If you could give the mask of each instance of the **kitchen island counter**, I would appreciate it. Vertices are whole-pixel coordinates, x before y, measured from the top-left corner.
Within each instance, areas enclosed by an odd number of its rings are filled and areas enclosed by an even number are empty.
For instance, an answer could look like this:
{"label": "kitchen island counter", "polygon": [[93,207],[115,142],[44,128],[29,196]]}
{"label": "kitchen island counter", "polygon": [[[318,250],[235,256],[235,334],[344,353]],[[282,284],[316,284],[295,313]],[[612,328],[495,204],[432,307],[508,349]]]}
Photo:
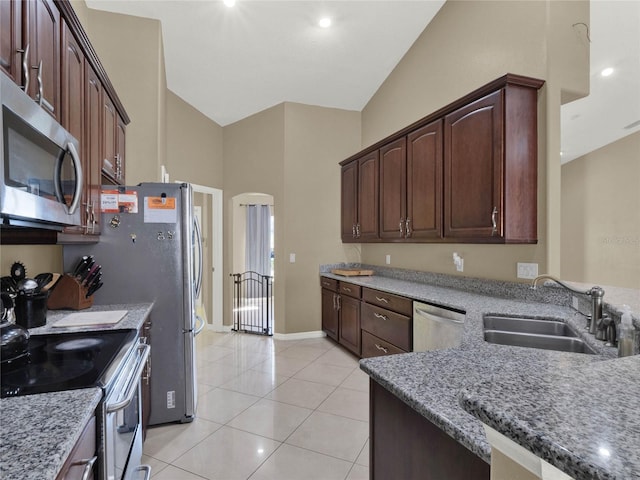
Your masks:
{"label": "kitchen island counter", "polygon": [[497,382],[483,382],[463,390],[461,396],[462,406],[485,424],[577,480],[640,478],[640,419],[637,414],[640,407],[640,356],[632,356],[581,367],[562,370],[547,375],[515,376],[506,374]]}
{"label": "kitchen island counter", "polygon": [[98,388],[90,388],[18,397],[4,398],[0,400],[0,413],[2,420],[0,435],[0,477],[4,480],[54,480],[79,438],[85,425],[93,415],[102,397],[102,390]]}
{"label": "kitchen island counter", "polygon": [[[536,399],[545,395],[544,391],[528,388],[528,380],[532,378],[548,379],[558,375],[570,378],[577,372],[596,372],[616,364],[617,351],[585,332],[586,318],[570,307],[545,302],[545,298],[536,298],[537,292],[529,292],[529,286],[516,286],[516,295],[509,299],[511,292],[489,291],[479,282],[477,293],[459,288],[429,284],[404,278],[392,278],[385,276],[346,278],[326,272],[320,272],[324,276],[414,299],[466,311],[462,342],[459,347],[436,351],[409,353],[361,360],[361,368],[375,381],[415,411],[488,463],[491,459],[491,449],[480,420],[463,409],[460,403],[461,391],[473,392],[474,385],[480,384],[489,392],[493,386],[510,385],[521,402],[535,404]],[[560,319],[570,325],[599,354],[591,355],[498,345],[485,342],[483,336],[482,317],[487,314],[517,315]],[[578,395],[566,406],[581,415],[588,416],[597,404]],[[639,409],[640,399],[630,399],[631,405],[617,404],[617,408]],[[606,478],[625,478],[614,468]],[[553,296],[561,296],[562,292],[554,288],[543,288]],[[499,404],[493,412],[499,419],[500,408]],[[590,470],[583,470],[583,478],[587,478]],[[567,465],[550,462],[562,469]],[[634,324],[638,322],[637,311],[634,315]],[[569,443],[563,447],[571,448]]]}

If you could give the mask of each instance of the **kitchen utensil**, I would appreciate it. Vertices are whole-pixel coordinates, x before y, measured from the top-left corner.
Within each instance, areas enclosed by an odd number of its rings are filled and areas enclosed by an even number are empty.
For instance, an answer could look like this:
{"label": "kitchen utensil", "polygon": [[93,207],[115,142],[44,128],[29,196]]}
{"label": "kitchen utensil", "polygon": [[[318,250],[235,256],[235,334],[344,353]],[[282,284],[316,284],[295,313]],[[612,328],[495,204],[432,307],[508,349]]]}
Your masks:
{"label": "kitchen utensil", "polygon": [[17,287],[16,283],[12,277],[10,276],[4,276],[0,278],[0,288],[1,292],[9,293],[13,294],[17,293]]}
{"label": "kitchen utensil", "polygon": [[37,292],[39,288],[38,282],[33,279],[27,278],[18,281],[17,285],[18,293],[32,294]]}
{"label": "kitchen utensil", "polygon": [[34,277],[34,279],[38,284],[38,291],[42,291],[43,287],[49,283],[53,278],[53,274],[51,273],[40,273]]}
{"label": "kitchen utensil", "polygon": [[53,289],[56,285],[58,281],[61,277],[61,274],[57,273],[53,273],[51,281],[49,282],[41,288],[41,292],[47,292],[53,290]]}
{"label": "kitchen utensil", "polygon": [[1,300],[2,320],[0,324],[0,335],[1,339],[0,358],[3,364],[10,362],[26,354],[28,342],[29,333],[24,327],[15,324],[9,320],[10,315],[8,311],[13,310],[13,302],[10,296],[6,293],[1,293]]}
{"label": "kitchen utensil", "polygon": [[29,294],[19,291],[15,301],[15,307],[16,323],[26,328],[34,328],[43,326],[46,324],[48,292],[34,293]]}

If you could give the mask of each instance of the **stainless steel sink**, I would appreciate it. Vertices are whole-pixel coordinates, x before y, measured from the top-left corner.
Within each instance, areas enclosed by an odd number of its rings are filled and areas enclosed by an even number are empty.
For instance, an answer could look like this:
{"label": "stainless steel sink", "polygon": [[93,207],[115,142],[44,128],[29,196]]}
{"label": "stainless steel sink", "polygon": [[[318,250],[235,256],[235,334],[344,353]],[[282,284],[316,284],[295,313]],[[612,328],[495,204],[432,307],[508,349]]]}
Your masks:
{"label": "stainless steel sink", "polygon": [[573,337],[577,337],[577,335],[567,324],[560,321],[540,319],[515,317],[493,316],[484,316],[484,326],[485,330],[496,330],[514,332],[537,334]]}
{"label": "stainless steel sink", "polygon": [[541,319],[522,317],[511,317],[492,315],[486,315],[484,319],[484,339],[488,342],[498,344],[544,349],[568,352],[595,354],[595,350],[578,337],[574,330],[566,324],[560,321],[549,319]]}
{"label": "stainless steel sink", "polygon": [[484,335],[485,341],[497,344],[534,348],[552,350],[567,352],[593,354],[597,353],[592,348],[581,339],[574,337],[569,337],[550,335],[544,335],[493,330],[485,330]]}

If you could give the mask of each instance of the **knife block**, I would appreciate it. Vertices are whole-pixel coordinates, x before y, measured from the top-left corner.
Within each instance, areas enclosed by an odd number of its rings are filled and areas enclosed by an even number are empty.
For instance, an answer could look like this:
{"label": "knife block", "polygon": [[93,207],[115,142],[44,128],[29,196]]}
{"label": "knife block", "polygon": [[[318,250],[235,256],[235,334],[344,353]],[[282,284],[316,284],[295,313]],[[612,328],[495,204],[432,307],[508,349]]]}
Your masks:
{"label": "knife block", "polygon": [[85,309],[92,306],[94,300],[93,295],[86,297],[87,289],[81,285],[75,277],[65,274],[59,280],[50,294],[47,305],[50,310],[66,309],[79,310]]}

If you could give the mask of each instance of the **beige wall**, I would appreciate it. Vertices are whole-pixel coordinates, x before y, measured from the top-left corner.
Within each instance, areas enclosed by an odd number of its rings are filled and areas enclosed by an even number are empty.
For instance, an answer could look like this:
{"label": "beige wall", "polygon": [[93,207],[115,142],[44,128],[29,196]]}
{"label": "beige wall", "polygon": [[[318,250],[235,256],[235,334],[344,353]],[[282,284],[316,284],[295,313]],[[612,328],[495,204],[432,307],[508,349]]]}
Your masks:
{"label": "beige wall", "polygon": [[538,245],[482,245],[458,244],[416,245],[368,244],[362,245],[362,260],[366,263],[382,265],[387,254],[391,254],[391,266],[417,269],[457,275],[452,259],[452,252],[458,252],[465,260],[464,276],[516,281],[516,262],[537,262],[541,273],[556,268],[549,262],[550,242],[559,237],[559,218],[549,224],[545,206],[559,198],[559,185],[547,182],[550,165],[560,167],[559,148],[548,149],[548,145],[559,145],[559,119],[561,91],[566,88],[575,91],[583,90],[585,73],[588,77],[588,61],[585,68],[584,56],[570,64],[552,63],[547,56],[550,48],[575,50],[578,39],[566,41],[573,22],[567,23],[566,18],[582,21],[586,11],[588,23],[588,2],[576,2],[541,2],[448,1],[362,111],[362,145],[369,145],[481,86],[507,73],[515,73],[543,79],[547,82],[539,93],[538,218]]}
{"label": "beige wall", "polygon": [[219,189],[223,189],[223,168],[222,127],[201,113],[172,92],[168,90],[166,99],[167,123],[167,152],[165,164],[172,180],[180,180]]}
{"label": "beige wall", "polygon": [[[284,203],[276,207],[276,222],[283,219],[284,260],[283,271],[287,299],[285,306],[285,327],[280,333],[316,331],[321,329],[321,302],[319,286],[318,266],[322,264],[357,260],[359,253],[356,246],[340,243],[340,169],[336,163],[359,150],[360,122],[360,112],[348,111],[290,103],[285,103]],[[289,263],[289,253],[296,253],[296,263]],[[276,282],[283,278],[276,273]]]}
{"label": "beige wall", "polygon": [[[223,203],[224,261],[223,278],[229,279],[234,257],[242,246],[234,244],[233,229],[233,197],[246,193],[259,193],[273,196],[275,212],[278,212],[283,202],[284,193],[284,106],[281,104],[225,127],[223,131],[224,185]],[[284,315],[285,295],[284,282],[275,281],[274,289],[275,331],[282,332],[284,327]],[[274,263],[275,277],[279,278],[283,269],[283,242],[281,222],[275,219],[275,259]],[[229,325],[232,321],[231,305],[232,293],[230,281],[224,281],[224,310],[223,323]]]}
{"label": "beige wall", "polygon": [[[225,259],[225,278],[230,273],[229,269],[242,246],[234,240],[232,224],[233,197],[245,193],[259,193],[272,195],[274,200],[275,274],[275,333],[288,333],[320,330],[320,302],[318,282],[318,265],[324,263],[359,260],[358,247],[341,245],[339,232],[340,188],[339,162],[360,148],[360,114],[355,112],[289,103],[284,103],[271,108],[224,128]],[[231,293],[228,283],[225,287],[225,323],[229,323]],[[296,253],[296,264],[289,263],[289,253]]]}
{"label": "beige wall", "polygon": [[599,149],[562,166],[562,225],[561,274],[563,278],[584,283],[595,283],[640,289],[640,191],[638,184],[640,177],[640,133],[635,133]]}

